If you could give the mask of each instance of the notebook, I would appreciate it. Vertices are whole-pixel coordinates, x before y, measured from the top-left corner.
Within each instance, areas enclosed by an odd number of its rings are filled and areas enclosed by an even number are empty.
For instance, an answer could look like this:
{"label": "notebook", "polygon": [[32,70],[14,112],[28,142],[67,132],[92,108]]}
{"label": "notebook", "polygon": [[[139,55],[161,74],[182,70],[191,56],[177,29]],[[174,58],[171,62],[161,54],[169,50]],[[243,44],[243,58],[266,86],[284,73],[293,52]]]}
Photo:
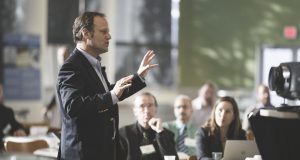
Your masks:
{"label": "notebook", "polygon": [[256,142],[255,141],[247,140],[227,140],[225,146],[223,160],[245,160],[246,157],[252,157],[255,155],[259,155],[259,153]]}

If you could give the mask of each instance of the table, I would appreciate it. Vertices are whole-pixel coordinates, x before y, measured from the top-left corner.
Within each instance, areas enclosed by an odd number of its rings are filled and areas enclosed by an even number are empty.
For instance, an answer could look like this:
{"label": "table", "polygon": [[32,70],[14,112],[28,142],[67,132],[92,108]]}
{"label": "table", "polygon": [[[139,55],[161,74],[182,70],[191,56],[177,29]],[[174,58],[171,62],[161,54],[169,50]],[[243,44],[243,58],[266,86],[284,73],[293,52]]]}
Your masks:
{"label": "table", "polygon": [[36,155],[28,154],[13,153],[9,153],[3,152],[4,153],[0,153],[0,159],[3,160],[53,160],[57,158],[45,157]]}

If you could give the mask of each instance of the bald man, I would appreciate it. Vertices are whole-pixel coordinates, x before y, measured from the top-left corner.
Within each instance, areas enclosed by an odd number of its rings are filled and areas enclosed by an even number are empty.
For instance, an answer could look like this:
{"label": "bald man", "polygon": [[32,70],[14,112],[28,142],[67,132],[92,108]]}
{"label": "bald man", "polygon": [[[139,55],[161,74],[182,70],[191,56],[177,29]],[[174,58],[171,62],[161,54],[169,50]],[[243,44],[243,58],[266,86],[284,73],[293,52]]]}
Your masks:
{"label": "bald man", "polygon": [[[197,129],[190,121],[193,113],[192,102],[190,98],[186,95],[179,95],[175,98],[174,105],[174,114],[176,118],[176,120],[163,123],[163,126],[173,132],[175,136],[176,148],[178,152],[183,152],[190,156],[195,155],[196,155],[195,144],[195,133]],[[185,136],[182,138],[180,137]]]}
{"label": "bald man", "polygon": [[255,105],[250,106],[246,109],[244,113],[242,126],[244,130],[246,130],[248,137],[246,138],[250,139],[253,139],[252,135],[252,131],[248,118],[248,114],[255,109],[266,108],[274,108],[270,101],[270,95],[268,86],[261,84],[257,87],[256,91],[256,95],[257,101]]}
{"label": "bald man", "polygon": [[215,86],[211,83],[206,83],[202,85],[198,92],[198,97],[193,100],[192,103],[193,108],[194,112],[191,120],[193,124],[194,125],[198,127],[202,126],[209,118],[214,104],[216,99],[216,90]]}

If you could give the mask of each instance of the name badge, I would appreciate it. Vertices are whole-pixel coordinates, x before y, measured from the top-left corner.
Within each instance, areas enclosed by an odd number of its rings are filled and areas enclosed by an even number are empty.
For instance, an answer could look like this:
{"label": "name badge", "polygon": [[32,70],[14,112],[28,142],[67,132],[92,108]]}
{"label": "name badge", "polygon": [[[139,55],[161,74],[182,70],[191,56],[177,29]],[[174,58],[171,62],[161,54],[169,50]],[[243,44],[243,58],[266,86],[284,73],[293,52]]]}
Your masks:
{"label": "name badge", "polygon": [[153,145],[151,144],[147,145],[140,146],[140,151],[141,149],[142,154],[150,154],[155,152],[155,149]]}
{"label": "name badge", "polygon": [[196,140],[191,138],[185,138],[184,143],[186,146],[191,147],[196,147]]}

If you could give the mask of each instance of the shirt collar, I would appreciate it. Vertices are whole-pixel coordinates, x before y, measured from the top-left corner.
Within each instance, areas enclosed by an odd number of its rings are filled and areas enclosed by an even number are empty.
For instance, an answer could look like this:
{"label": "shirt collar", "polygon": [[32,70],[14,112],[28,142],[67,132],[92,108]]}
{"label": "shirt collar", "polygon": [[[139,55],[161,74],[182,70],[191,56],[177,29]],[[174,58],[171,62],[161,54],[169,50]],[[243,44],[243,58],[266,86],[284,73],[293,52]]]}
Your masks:
{"label": "shirt collar", "polygon": [[179,133],[182,134],[185,127],[186,129],[187,127],[191,122],[189,120],[188,123],[185,124],[180,121],[181,120],[176,119],[176,125],[178,129],[179,127]]}
{"label": "shirt collar", "polygon": [[90,63],[91,64],[93,65],[91,66],[97,67],[98,60],[101,61],[101,57],[99,56],[98,55],[99,59],[96,58],[92,56],[88,53],[82,49],[78,47],[76,47],[81,53],[82,51],[82,53],[87,59]]}
{"label": "shirt collar", "polygon": [[176,124],[177,128],[182,128],[187,124],[181,123],[183,122],[178,119],[176,119]]}

